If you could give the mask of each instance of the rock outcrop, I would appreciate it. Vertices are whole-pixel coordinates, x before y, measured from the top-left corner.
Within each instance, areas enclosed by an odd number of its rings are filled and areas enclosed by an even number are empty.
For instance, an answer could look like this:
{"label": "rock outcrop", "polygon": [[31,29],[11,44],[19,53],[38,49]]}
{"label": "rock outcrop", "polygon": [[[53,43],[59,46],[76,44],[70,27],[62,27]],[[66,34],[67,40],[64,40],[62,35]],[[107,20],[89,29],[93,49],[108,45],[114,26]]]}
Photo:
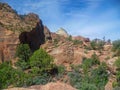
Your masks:
{"label": "rock outcrop", "polygon": [[61,28],[55,33],[61,36],[68,37],[69,37],[69,36],[66,30],[62,28]]}
{"label": "rock outcrop", "polygon": [[44,26],[44,30],[45,38],[46,42],[48,40],[52,40],[51,33],[47,26]]}
{"label": "rock outcrop", "polygon": [[17,45],[21,43],[24,43],[29,44],[30,47],[32,51],[34,51],[38,49],[39,49],[40,45],[44,43],[45,41],[45,39],[51,39],[51,37],[49,29],[43,25],[41,20],[39,19],[38,15],[34,14],[35,13],[30,13],[27,15],[18,15],[16,11],[11,8],[8,4],[4,3],[0,3],[0,62],[7,61],[5,60],[10,60],[14,58]]}
{"label": "rock outcrop", "polygon": [[20,43],[26,44],[30,44],[29,45],[32,51],[34,51],[38,49],[39,49],[40,45],[44,43],[45,41],[45,34],[44,34],[42,22],[40,22],[42,21],[38,22],[35,28],[32,28],[34,29],[29,32],[22,32],[19,37]]}
{"label": "rock outcrop", "polygon": [[4,28],[0,27],[0,62],[2,62],[8,60],[12,60],[10,59],[14,58],[15,54],[15,50],[17,46],[19,43],[19,35],[18,35],[11,31],[9,31]]}
{"label": "rock outcrop", "polygon": [[77,90],[71,86],[64,83],[58,82],[54,83],[52,82],[50,83],[49,83],[45,85],[37,85],[26,88],[17,88],[5,89],[8,90]]}

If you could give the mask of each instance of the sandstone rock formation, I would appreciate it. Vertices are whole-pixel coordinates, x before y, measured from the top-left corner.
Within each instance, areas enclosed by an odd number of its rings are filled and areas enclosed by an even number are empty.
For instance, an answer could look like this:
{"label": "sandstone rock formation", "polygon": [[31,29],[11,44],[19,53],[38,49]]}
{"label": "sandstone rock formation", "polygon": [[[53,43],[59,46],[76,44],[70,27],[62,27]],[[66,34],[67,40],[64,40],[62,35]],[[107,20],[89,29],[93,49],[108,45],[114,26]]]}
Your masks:
{"label": "sandstone rock formation", "polygon": [[45,41],[45,35],[44,34],[42,22],[38,22],[35,28],[32,28],[34,29],[29,32],[22,32],[19,37],[20,43],[26,44],[24,43],[29,44],[30,47],[32,51],[34,51],[38,49],[39,49],[40,45],[44,43]]}
{"label": "sandstone rock formation", "polygon": [[44,26],[44,30],[45,38],[46,42],[48,40],[52,40],[51,33],[49,29],[48,30],[47,26]]}
{"label": "sandstone rock formation", "polygon": [[67,37],[69,36],[66,30],[62,28],[61,28],[55,33],[62,36]]}
{"label": "sandstone rock formation", "polygon": [[11,31],[9,31],[1,27],[0,28],[0,62],[2,62],[6,60],[10,60],[10,59],[14,58],[15,54],[15,50],[17,46],[19,43],[19,35],[18,35]]}
{"label": "sandstone rock formation", "polygon": [[37,85],[26,88],[17,88],[5,89],[8,90],[77,90],[75,88],[71,87],[71,86],[64,83],[58,82],[54,83],[52,82],[50,83],[49,83],[45,85]]}
{"label": "sandstone rock formation", "polygon": [[43,44],[45,41],[45,39],[51,39],[51,37],[50,32],[48,28],[43,26],[42,22],[39,18],[38,15],[34,14],[35,13],[30,13],[27,15],[18,15],[8,4],[4,3],[0,3],[0,62],[7,61],[5,60],[10,60],[14,58],[17,45],[21,43],[25,43],[29,44],[30,47],[32,51],[33,51],[39,48],[41,44]]}
{"label": "sandstone rock formation", "polygon": [[8,30],[13,30],[11,31],[18,32],[29,31],[33,29],[36,25],[37,22],[39,22],[39,18],[38,15],[31,13],[27,15],[18,15],[16,11],[11,8],[8,4],[4,3],[0,3],[0,25]]}

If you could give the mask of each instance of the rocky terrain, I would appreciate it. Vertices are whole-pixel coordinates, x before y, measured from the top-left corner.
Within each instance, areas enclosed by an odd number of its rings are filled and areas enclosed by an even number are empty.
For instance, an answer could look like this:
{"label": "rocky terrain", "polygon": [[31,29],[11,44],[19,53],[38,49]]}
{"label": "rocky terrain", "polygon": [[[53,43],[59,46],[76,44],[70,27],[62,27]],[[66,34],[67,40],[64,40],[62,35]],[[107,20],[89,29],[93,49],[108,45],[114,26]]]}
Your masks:
{"label": "rocky terrain", "polygon": [[[77,65],[81,64],[84,57],[89,58],[95,53],[98,57],[100,59],[100,63],[101,62],[105,61],[108,67],[109,76],[109,80],[105,87],[105,90],[112,90],[111,83],[115,81],[115,75],[114,75],[116,68],[114,67],[114,63],[117,58],[118,57],[113,57],[114,53],[112,51],[111,53],[112,45],[111,43],[105,43],[104,47],[103,45],[103,50],[99,50],[89,49],[91,48],[90,44],[91,42],[89,38],[87,38],[80,36],[71,36],[62,28],[55,33],[51,32],[50,31],[47,27],[43,25],[41,20],[37,15],[32,13],[25,15],[18,15],[8,4],[4,3],[0,3],[0,62],[8,61],[10,60],[14,61],[16,48],[20,43],[27,44],[31,47],[30,48],[32,51],[33,52],[41,47],[42,48],[46,50],[54,59],[54,63],[58,65],[64,65],[67,69],[67,71],[71,71],[71,69],[70,65],[72,64]],[[54,83],[49,83],[45,85],[32,86],[27,88],[19,88],[6,89],[9,90],[76,90],[76,89],[69,85],[61,82],[58,82]]]}

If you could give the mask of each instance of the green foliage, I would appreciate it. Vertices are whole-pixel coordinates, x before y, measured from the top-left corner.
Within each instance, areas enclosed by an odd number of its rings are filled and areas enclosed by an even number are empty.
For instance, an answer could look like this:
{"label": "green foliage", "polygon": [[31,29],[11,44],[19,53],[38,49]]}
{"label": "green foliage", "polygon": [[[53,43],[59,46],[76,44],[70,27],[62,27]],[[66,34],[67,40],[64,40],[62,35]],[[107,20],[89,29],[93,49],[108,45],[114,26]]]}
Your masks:
{"label": "green foliage", "polygon": [[81,87],[82,75],[80,72],[76,71],[73,70],[72,72],[68,73],[68,75],[70,78],[70,84],[76,88],[77,88],[77,89]]}
{"label": "green foliage", "polygon": [[94,65],[99,65],[100,63],[100,62],[97,55],[95,54],[94,54],[90,57],[92,58],[84,58],[82,64],[83,71],[84,73],[88,72],[89,68],[90,68]]}
{"label": "green foliage", "polygon": [[114,63],[117,68],[116,71],[116,75],[117,83],[116,81],[117,84],[115,85],[120,87],[120,57],[118,57],[118,59],[114,62],[116,63]]}
{"label": "green foliage", "polygon": [[2,89],[3,88],[7,88],[7,86],[8,86],[13,82],[13,78],[12,75],[14,72],[13,73],[13,68],[11,66],[9,62],[5,62],[5,63],[0,64],[0,88]]}
{"label": "green foliage", "polygon": [[115,53],[115,55],[119,56],[120,54],[120,40],[116,40],[114,41],[113,42],[113,48],[112,49]]}
{"label": "green foliage", "polygon": [[61,65],[59,65],[58,67],[57,65],[58,74],[63,75],[65,72],[65,66]]}
{"label": "green foliage", "polygon": [[120,87],[116,86],[118,87],[113,88],[113,90],[120,90]]}
{"label": "green foliage", "polygon": [[43,85],[51,81],[52,78],[46,73],[44,73],[44,74],[39,76],[35,76],[32,80],[32,85],[37,85],[42,84]]}
{"label": "green foliage", "polygon": [[112,47],[113,51],[116,51],[120,46],[120,40],[116,40],[114,41],[113,42],[113,49]]}
{"label": "green foliage", "polygon": [[22,60],[18,60],[16,63],[16,66],[23,70],[25,70],[29,68],[30,67],[29,62],[26,62]]}
{"label": "green foliage", "polygon": [[95,53],[91,56],[92,62],[93,66],[94,65],[98,64],[99,66],[100,62],[98,57]]}
{"label": "green foliage", "polygon": [[104,43],[105,45],[104,41],[101,41],[97,42],[93,40],[92,42],[91,40],[90,46],[91,44],[91,49],[95,50],[99,50],[103,49]]}
{"label": "green foliage", "polygon": [[25,86],[26,85],[25,80],[29,78],[30,77],[26,76],[27,75],[23,72],[19,70],[12,68],[11,64],[9,62],[5,62],[1,64],[0,65],[0,85],[1,89],[6,88],[10,85],[19,86]]}
{"label": "green foliage", "polygon": [[50,71],[53,67],[54,66],[53,63],[53,58],[44,50],[40,48],[39,50],[35,51],[31,57],[30,58],[30,65],[31,67],[33,72],[35,73],[39,73],[47,71]]}
{"label": "green foliage", "polygon": [[92,49],[95,50],[96,50],[96,42],[95,41],[91,41],[91,43],[90,44]]}
{"label": "green foliage", "polygon": [[18,46],[16,52],[16,56],[19,57],[20,60],[24,60],[25,61],[29,60],[30,54],[31,56],[31,51],[28,44],[21,44],[19,45]]}
{"label": "green foliage", "polygon": [[120,69],[120,57],[118,57],[118,59],[114,62],[116,63],[114,63],[117,68]]}
{"label": "green foliage", "polygon": [[83,44],[83,42],[79,40],[73,40],[73,43],[74,45]]}
{"label": "green foliage", "polygon": [[[70,78],[70,83],[71,85],[79,90],[104,90],[104,87],[108,81],[108,78],[107,67],[105,63],[102,63],[100,64],[92,62],[95,60],[89,59],[84,59],[84,60],[82,64],[82,68],[81,65],[76,67],[75,66],[71,66],[74,68],[72,68],[72,72],[69,72],[68,75]],[[93,69],[93,65],[95,65],[98,64],[98,67],[94,67]],[[85,72],[84,71],[85,68],[87,68]]]}
{"label": "green foliage", "polygon": [[17,63],[16,62],[16,66],[20,67],[22,70],[25,70],[29,68],[29,58],[31,55],[31,51],[28,44],[21,44],[19,45],[18,46],[16,52],[16,56],[20,58],[19,59]]}
{"label": "green foliage", "polygon": [[67,39],[68,41],[72,41],[72,36],[70,35]]}
{"label": "green foliage", "polygon": [[92,71],[91,76],[92,78],[92,82],[95,83],[96,86],[101,90],[102,90],[103,87],[101,86],[105,86],[108,81],[108,74],[106,70],[106,66],[104,62],[103,64],[102,64],[99,66],[97,66],[99,67],[93,70]]}
{"label": "green foliage", "polygon": [[94,84],[86,83],[82,83],[81,87],[82,88],[78,90],[98,90],[98,89]]}

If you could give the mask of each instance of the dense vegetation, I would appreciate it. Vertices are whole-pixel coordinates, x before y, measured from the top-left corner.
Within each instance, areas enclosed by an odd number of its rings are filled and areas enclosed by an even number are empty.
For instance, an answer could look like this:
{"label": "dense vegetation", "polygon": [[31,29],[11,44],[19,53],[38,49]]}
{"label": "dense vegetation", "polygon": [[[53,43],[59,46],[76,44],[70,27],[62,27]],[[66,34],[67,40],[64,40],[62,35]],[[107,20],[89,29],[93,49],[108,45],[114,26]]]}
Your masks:
{"label": "dense vegetation", "polygon": [[118,57],[115,62],[114,64],[116,67],[116,81],[114,82],[113,83],[114,90],[119,90],[120,88],[120,40],[117,40],[113,41],[113,46],[112,51],[114,51],[114,56],[117,56]]}
{"label": "dense vegetation", "polygon": [[17,49],[16,52],[16,56],[18,57],[18,61],[15,63],[16,67],[17,68],[13,68],[11,62],[5,62],[1,64],[0,65],[0,89],[7,88],[9,86],[26,87],[31,85],[44,84],[48,83],[48,82],[52,81],[53,76],[58,75],[63,73],[64,69],[62,66],[57,66],[54,64],[53,63],[53,59],[49,54],[48,55],[46,51],[40,48],[40,49],[36,51],[32,54],[28,45],[26,44],[20,44]]}
{"label": "dense vegetation", "polygon": [[95,40],[91,41],[90,45],[92,46],[90,48],[94,50],[99,50],[103,49],[103,47],[105,43],[103,40],[97,42]]}
{"label": "dense vegetation", "polygon": [[73,68],[72,72],[68,73],[69,77],[70,77],[70,81],[71,85],[78,89],[79,90],[104,90],[104,87],[108,81],[108,77],[107,68],[105,63],[100,63],[98,59],[98,57],[97,59],[95,53],[91,58],[87,59],[88,58],[83,59],[83,61],[82,65],[76,66],[72,66],[72,70]]}
{"label": "dense vegetation", "polygon": [[[116,80],[118,81],[114,82],[113,81],[113,86],[114,88],[118,88],[119,87],[120,89],[120,58],[119,58],[114,62],[116,63],[114,63],[117,68],[116,69]],[[117,90],[119,89],[114,89]]]}

